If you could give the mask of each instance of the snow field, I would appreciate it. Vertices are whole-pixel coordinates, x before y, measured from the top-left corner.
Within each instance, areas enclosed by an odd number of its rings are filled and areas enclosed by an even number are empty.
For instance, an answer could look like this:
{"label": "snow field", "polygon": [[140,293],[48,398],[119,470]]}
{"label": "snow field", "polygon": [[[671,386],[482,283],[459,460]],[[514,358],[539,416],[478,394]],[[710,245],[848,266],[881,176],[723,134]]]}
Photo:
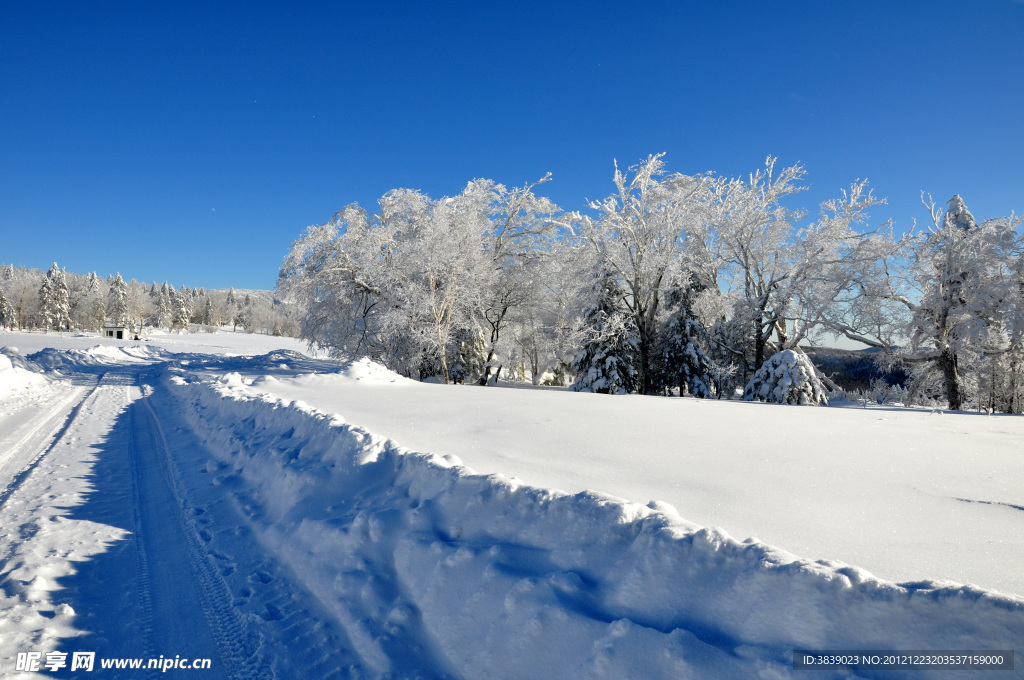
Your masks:
{"label": "snow field", "polygon": [[[842,561],[894,582],[933,580],[962,583],[1019,595],[1024,594],[1024,521],[1024,462],[1020,452],[1024,417],[945,413],[895,407],[801,407],[746,402],[572,393],[556,389],[504,389],[426,384],[402,379],[387,381],[351,380],[343,372],[298,375],[284,371],[254,387],[285,400],[301,400],[324,412],[344,414],[347,421],[415,450],[454,454],[476,471],[502,474],[535,486],[574,493],[594,489],[642,504],[653,498],[678,508],[684,517],[701,526],[722,527],[741,540],[751,537],[809,559]],[[234,369],[259,382],[262,369],[237,364]]]}
{"label": "snow field", "polygon": [[[647,507],[593,492],[571,494],[521,485],[499,475],[477,475],[454,457],[413,452],[298,401],[283,400],[258,392],[274,379],[247,381],[238,373],[213,381],[175,375],[168,381],[188,420],[215,458],[207,464],[214,484],[245,488],[258,541],[290,563],[295,575],[337,617],[365,664],[377,675],[402,675],[413,668],[429,677],[798,678],[791,666],[793,649],[1024,649],[1024,601],[977,588],[931,582],[892,584],[848,564],[805,561],[756,541],[739,542],[719,529],[702,529],[681,519],[670,506],[651,502]],[[913,671],[907,678],[948,677],[941,672]],[[819,671],[815,677],[848,677]],[[368,367],[346,369],[365,376]]]}

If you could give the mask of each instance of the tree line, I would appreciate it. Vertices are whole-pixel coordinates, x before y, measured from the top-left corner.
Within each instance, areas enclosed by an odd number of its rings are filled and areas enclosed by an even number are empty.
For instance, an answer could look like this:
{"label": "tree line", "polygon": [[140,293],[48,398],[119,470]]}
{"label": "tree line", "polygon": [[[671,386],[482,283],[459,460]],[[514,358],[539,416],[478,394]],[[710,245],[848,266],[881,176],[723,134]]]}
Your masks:
{"label": "tree line", "polygon": [[0,264],[0,327],[23,330],[64,331],[76,330],[97,331],[104,325],[126,326],[139,332],[146,326],[171,330],[188,330],[195,325],[218,327],[227,325],[253,333],[297,336],[299,329],[293,310],[266,292],[204,289],[185,286],[177,288],[167,283],[142,283],[135,280],[126,281],[118,274],[104,278],[92,273],[83,275],[68,272],[54,263],[48,271]]}
{"label": "tree line", "polygon": [[[473,180],[456,196],[432,199],[418,191],[397,188],[381,197],[376,215],[353,203],[324,224],[310,227],[292,245],[279,274],[279,291],[301,307],[301,337],[343,359],[367,355],[406,376],[488,384],[502,376],[607,393],[680,394],[727,399],[748,385],[774,354],[788,350],[803,355],[802,344],[842,336],[878,349],[881,361],[907,369],[912,401],[943,400],[951,409],[973,406],[1020,412],[1024,319],[1024,244],[1015,215],[977,222],[958,195],[943,208],[923,193],[928,223],[897,235],[891,222],[870,226],[869,209],[885,204],[861,180],[822,205],[814,216],[787,206],[803,188],[804,170],[799,164],[778,170],[774,158],[745,178],[667,173],[662,153],[623,171],[615,164],[612,194],[581,211],[564,211],[536,192],[550,177],[512,189],[489,180]],[[798,366],[790,356],[775,363]]]}

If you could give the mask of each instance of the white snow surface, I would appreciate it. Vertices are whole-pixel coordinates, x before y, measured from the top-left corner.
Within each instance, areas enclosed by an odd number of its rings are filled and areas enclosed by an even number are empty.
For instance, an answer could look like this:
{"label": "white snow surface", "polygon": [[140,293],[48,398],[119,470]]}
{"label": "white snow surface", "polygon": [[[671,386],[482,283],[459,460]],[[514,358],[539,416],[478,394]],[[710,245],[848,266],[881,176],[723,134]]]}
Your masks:
{"label": "white snow surface", "polygon": [[346,379],[343,374],[284,376],[258,388],[284,399],[297,399],[416,450],[456,455],[477,472],[502,474],[532,485],[574,493],[592,488],[634,502],[660,501],[675,507],[683,517],[699,525],[719,527],[741,540],[751,537],[809,559],[846,562],[890,581],[952,581],[1020,595],[1024,590],[1024,417],[945,412],[894,407],[820,407],[655,397],[599,395],[544,389],[502,389],[417,383],[366,384]]}
{"label": "white snow surface", "polygon": [[[22,348],[17,368],[45,382],[25,404],[0,416],[0,677],[37,678],[54,674],[12,673],[16,652],[98,650],[100,656],[185,656],[213,658],[212,678],[803,678],[791,665],[795,649],[1024,649],[1024,582],[1022,418],[879,408],[806,407],[416,383],[364,360],[342,367],[261,336],[217,333],[152,337],[149,343],[107,343],[92,339],[7,333],[0,341]],[[815,671],[815,678],[953,678],[948,671],[869,672]],[[956,677],[996,677],[990,673],[957,672]],[[136,677],[109,670],[96,677]]]}
{"label": "white snow surface", "polygon": [[19,348],[3,346],[0,350],[0,405],[8,404],[25,398],[29,398],[47,390],[49,386],[47,379],[27,367],[20,354]]}

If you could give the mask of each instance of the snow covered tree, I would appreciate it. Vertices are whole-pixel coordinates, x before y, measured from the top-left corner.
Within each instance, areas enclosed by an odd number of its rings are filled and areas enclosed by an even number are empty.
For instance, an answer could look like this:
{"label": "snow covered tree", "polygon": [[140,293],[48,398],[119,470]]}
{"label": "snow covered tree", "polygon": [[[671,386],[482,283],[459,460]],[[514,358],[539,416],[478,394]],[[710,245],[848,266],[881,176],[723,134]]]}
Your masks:
{"label": "snow covered tree", "polygon": [[[638,361],[635,365],[639,392],[648,393],[653,390],[655,354],[663,285],[680,269],[702,264],[700,250],[712,182],[708,176],[664,175],[663,154],[658,154],[629,169],[631,176],[621,172],[616,163],[614,181],[617,192],[603,201],[592,203],[590,207],[601,212],[599,219],[582,216],[576,229],[580,238],[596,252],[605,266],[621,281],[626,293],[622,303],[631,318],[630,325],[636,329]],[[681,256],[688,243],[694,246],[687,259]]]}
{"label": "snow covered tree", "polygon": [[178,292],[172,292],[171,302],[172,312],[171,327],[185,330],[189,330],[192,312],[190,295],[186,287],[182,286]]}
{"label": "snow covered tree", "polygon": [[1018,345],[1024,337],[1024,319],[1021,296],[1024,243],[1018,230],[1021,220],[1013,215],[977,222],[958,194],[944,211],[931,199],[924,201],[933,223],[924,233],[913,233],[897,241],[870,267],[857,274],[858,295],[847,303],[843,318],[832,323],[834,329],[850,338],[890,353],[897,359],[914,365],[911,398],[923,392],[936,376],[950,410],[962,409],[965,403],[963,365],[965,357],[994,356]]}
{"label": "snow covered tree", "polygon": [[99,276],[94,271],[87,276],[85,298],[81,306],[83,315],[81,326],[85,328],[100,329],[105,319],[106,305],[103,293],[104,284]]}
{"label": "snow covered tree", "polygon": [[549,254],[554,229],[558,224],[556,216],[558,209],[549,199],[536,196],[533,192],[535,187],[550,180],[550,172],[538,181],[520,188],[508,189],[503,185],[486,180],[478,180],[479,188],[490,193],[489,223],[484,234],[482,245],[493,261],[493,273],[481,290],[480,315],[488,332],[486,366],[479,379],[482,386],[495,379],[501,368],[498,362],[499,345],[507,328],[520,323],[530,314],[529,305],[537,298],[540,281],[536,274]]}
{"label": "snow covered tree", "polygon": [[1016,341],[1023,330],[1013,316],[1015,299],[1019,298],[1019,281],[1012,266],[1021,253],[1021,242],[1016,230],[1019,219],[988,220],[978,225],[958,194],[950,202],[944,216],[932,201],[929,206],[934,228],[918,245],[916,252],[916,277],[922,292],[919,302],[913,305],[908,356],[915,359],[927,359],[941,373],[950,409],[961,409],[964,403],[962,378],[958,366],[961,354],[972,349],[999,353],[997,345],[988,347],[989,335],[995,324],[1012,329]]}
{"label": "snow covered tree", "polygon": [[69,328],[71,323],[69,293],[65,273],[55,262],[47,274],[39,290],[40,314],[45,329],[56,329]]}
{"label": "snow covered tree", "polygon": [[128,292],[127,296],[128,318],[128,323],[136,327],[136,332],[141,333],[145,320],[154,316],[154,305],[153,296],[144,284],[133,279],[127,283]]}
{"label": "snow covered tree", "polygon": [[159,295],[157,305],[157,314],[156,325],[162,327],[167,327],[170,331],[173,325],[174,309],[172,298],[174,291],[173,286],[171,286],[165,281],[159,289]]}
{"label": "snow covered tree", "polygon": [[380,214],[372,218],[357,206],[349,206],[328,224],[310,228],[294,243],[279,276],[279,286],[306,310],[302,336],[337,356],[350,357],[366,354],[407,375],[416,373],[425,378],[435,369],[442,378],[449,379],[448,360],[452,354],[457,332],[477,328],[485,294],[494,274],[494,263],[484,247],[484,236],[491,227],[489,213],[493,199],[492,184],[480,181],[470,183],[460,195],[434,200],[417,191],[393,190],[380,199]]}
{"label": "snow covered tree", "polygon": [[865,263],[877,260],[879,232],[860,232],[853,227],[866,221],[866,209],[885,202],[874,198],[864,182],[856,182],[841,198],[823,202],[819,218],[802,229],[796,225],[806,214],[786,208],[782,201],[805,188],[798,184],[806,172],[797,164],[775,174],[775,158],[768,157],[764,170],[753,173],[747,181],[735,179],[712,186],[717,195],[713,251],[719,268],[716,280],[724,284],[726,295],[744,300],[742,304],[734,303],[734,309],[749,322],[747,333],[737,338],[733,331],[727,350],[737,359],[750,357],[742,372],[759,369],[767,355],[778,350],[796,348],[813,330],[827,325],[829,309],[854,286],[853,277]]}
{"label": "snow covered tree", "polygon": [[128,287],[118,272],[109,287],[106,310],[106,317],[109,322],[116,325],[127,325],[129,316],[128,303]]}
{"label": "snow covered tree", "polygon": [[0,328],[10,328],[18,323],[16,311],[4,293],[4,289],[0,285]]}
{"label": "snow covered tree", "polygon": [[657,384],[664,388],[678,388],[680,397],[687,393],[699,398],[709,398],[713,396],[713,362],[702,345],[707,333],[692,313],[688,292],[677,289],[667,296],[666,307],[672,312],[662,325],[658,337],[657,364]]}
{"label": "snow covered tree", "polygon": [[578,378],[570,387],[571,391],[611,394],[624,394],[638,391],[640,387],[640,371],[636,368],[641,359],[639,353],[639,334],[633,322],[635,317],[630,314],[623,301],[626,293],[617,281],[614,272],[605,269],[597,278],[592,291],[592,303],[584,313],[585,341],[571,368]]}
{"label": "snow covered tree", "polygon": [[771,356],[754,375],[748,383],[744,391],[744,400],[783,404],[818,405],[828,405],[826,390],[816,374],[813,366],[807,356],[792,350],[783,350]]}
{"label": "snow covered tree", "polygon": [[464,383],[477,379],[485,374],[487,369],[487,358],[486,343],[483,333],[477,329],[459,329],[454,334],[454,341],[452,345],[452,356],[449,360],[451,382]]}
{"label": "snow covered tree", "polygon": [[202,320],[202,324],[210,326],[219,325],[215,323],[216,315],[216,311],[214,307],[212,299],[207,295],[205,298],[205,303]]}

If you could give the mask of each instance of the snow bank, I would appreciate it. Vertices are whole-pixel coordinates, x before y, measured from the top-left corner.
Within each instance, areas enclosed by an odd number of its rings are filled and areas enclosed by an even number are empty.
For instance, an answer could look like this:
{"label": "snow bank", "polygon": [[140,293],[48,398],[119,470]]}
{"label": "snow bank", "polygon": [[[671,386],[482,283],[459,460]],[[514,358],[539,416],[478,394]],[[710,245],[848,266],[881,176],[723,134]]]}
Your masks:
{"label": "snow bank", "polygon": [[[277,400],[231,376],[222,382],[169,379],[191,425],[204,437],[214,458],[207,466],[213,483],[232,490],[262,543],[289,561],[296,575],[342,624],[367,665],[381,675],[414,670],[423,675],[504,678],[602,677],[615,678],[780,678],[805,676],[792,670],[793,649],[1024,649],[1024,601],[967,586],[945,586],[933,582],[896,584],[878,580],[859,569],[839,563],[805,561],[756,541],[738,542],[724,532],[687,523],[668,505],[640,506],[589,491],[573,495],[516,484],[498,475],[477,475],[453,458],[413,452],[298,402]],[[913,671],[906,678],[945,677],[942,672]],[[849,677],[820,671],[814,677]]]}
{"label": "snow bank", "polygon": [[352,380],[376,383],[407,383],[416,382],[384,367],[368,358],[364,357],[356,361],[351,362],[342,367],[338,374]]}
{"label": "snow bank", "polygon": [[97,345],[87,349],[67,349],[45,348],[29,357],[37,364],[49,370],[65,371],[70,370],[87,370],[98,367],[150,364],[166,361],[171,354],[162,348],[142,345],[113,346],[107,345]]}
{"label": "snow bank", "polygon": [[49,386],[49,381],[38,372],[38,367],[22,358],[17,348],[3,346],[0,350],[0,401],[5,401],[19,399],[45,391]]}

